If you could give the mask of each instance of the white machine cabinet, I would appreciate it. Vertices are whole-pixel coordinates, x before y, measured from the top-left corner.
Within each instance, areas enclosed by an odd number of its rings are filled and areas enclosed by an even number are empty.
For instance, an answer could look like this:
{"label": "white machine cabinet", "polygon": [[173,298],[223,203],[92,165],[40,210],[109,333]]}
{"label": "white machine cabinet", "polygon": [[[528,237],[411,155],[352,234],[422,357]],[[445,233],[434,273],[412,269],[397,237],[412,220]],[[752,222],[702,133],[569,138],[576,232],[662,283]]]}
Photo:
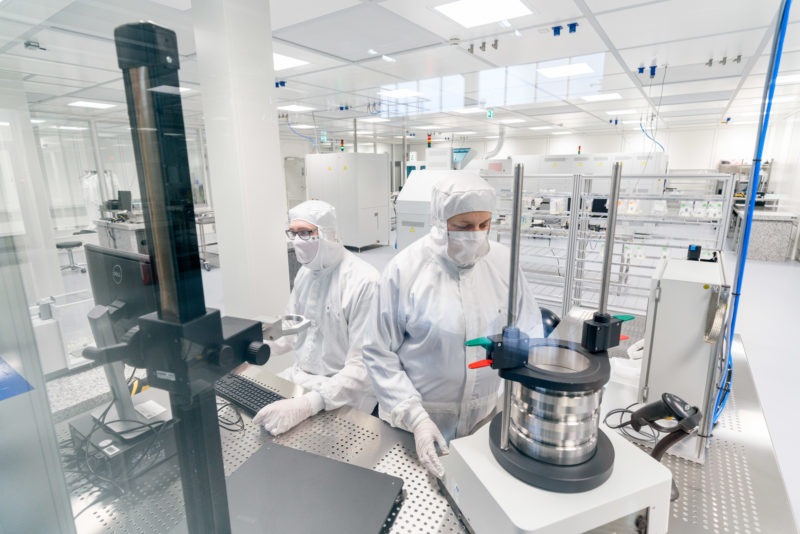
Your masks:
{"label": "white machine cabinet", "polygon": [[341,240],[345,246],[360,248],[372,245],[387,245],[389,240],[390,168],[388,154],[346,153],[338,153],[306,155],[306,182],[308,199],[322,200],[336,207]]}
{"label": "white machine cabinet", "polygon": [[706,432],[710,429],[709,420],[716,395],[716,383],[718,375],[717,356],[725,317],[730,286],[726,279],[721,257],[718,262],[693,261],[681,259],[664,259],[659,265],[653,278],[648,306],[643,358],[639,386],[639,401],[650,402],[659,399],[664,392],[673,393],[692,405],[699,407],[704,415],[700,425],[700,438],[693,437],[673,448],[669,452],[702,463],[705,458]]}

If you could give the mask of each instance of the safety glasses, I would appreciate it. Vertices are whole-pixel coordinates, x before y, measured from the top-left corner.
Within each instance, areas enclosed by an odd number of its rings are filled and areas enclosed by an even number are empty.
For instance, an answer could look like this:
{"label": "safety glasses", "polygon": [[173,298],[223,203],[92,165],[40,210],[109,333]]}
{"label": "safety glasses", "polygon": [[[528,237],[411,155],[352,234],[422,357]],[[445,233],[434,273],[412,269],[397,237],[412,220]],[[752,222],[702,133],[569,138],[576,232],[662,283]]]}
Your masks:
{"label": "safety glasses", "polygon": [[312,238],[316,234],[317,230],[303,230],[296,232],[292,230],[288,229],[285,232],[288,238],[293,240],[298,237],[302,240],[306,241]]}

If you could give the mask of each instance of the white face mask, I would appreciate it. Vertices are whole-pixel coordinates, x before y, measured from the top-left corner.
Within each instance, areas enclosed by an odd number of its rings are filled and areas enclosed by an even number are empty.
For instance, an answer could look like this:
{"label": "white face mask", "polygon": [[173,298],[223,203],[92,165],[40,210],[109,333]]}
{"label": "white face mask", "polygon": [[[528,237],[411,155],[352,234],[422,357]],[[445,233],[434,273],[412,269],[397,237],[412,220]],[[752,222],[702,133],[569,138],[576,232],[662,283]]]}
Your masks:
{"label": "white face mask", "polygon": [[319,249],[319,236],[312,236],[307,240],[303,240],[299,237],[294,238],[293,243],[296,257],[299,263],[305,265],[310,263],[317,256]]}
{"label": "white face mask", "polygon": [[448,246],[447,251],[448,255],[458,267],[465,267],[473,265],[477,260],[489,253],[488,230],[486,231],[448,231]]}

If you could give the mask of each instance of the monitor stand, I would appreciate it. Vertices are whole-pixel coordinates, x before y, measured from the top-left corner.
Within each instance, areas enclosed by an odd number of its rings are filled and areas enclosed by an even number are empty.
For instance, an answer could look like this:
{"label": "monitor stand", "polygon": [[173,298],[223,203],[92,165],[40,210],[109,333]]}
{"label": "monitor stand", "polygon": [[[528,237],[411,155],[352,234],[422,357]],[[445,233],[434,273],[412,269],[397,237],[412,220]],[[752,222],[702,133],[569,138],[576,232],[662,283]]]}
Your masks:
{"label": "monitor stand", "polygon": [[[103,368],[114,400],[112,405],[106,413],[106,407],[102,407],[92,412],[93,419],[108,431],[114,433],[124,440],[131,440],[155,429],[151,425],[157,425],[169,421],[172,417],[169,403],[153,399],[150,395],[140,399],[131,396],[124,374],[124,364],[119,361],[104,364]],[[89,312],[88,319],[97,347],[106,347],[117,343],[108,306],[97,305]]]}

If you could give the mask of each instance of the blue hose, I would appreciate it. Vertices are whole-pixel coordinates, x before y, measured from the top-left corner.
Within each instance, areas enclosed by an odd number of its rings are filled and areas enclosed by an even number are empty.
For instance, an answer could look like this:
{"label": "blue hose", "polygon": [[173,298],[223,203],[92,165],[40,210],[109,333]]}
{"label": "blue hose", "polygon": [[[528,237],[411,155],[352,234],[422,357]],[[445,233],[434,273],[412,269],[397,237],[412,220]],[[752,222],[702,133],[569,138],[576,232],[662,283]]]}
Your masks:
{"label": "blue hose", "polygon": [[[730,330],[727,335],[728,353],[724,374],[727,375],[732,365],[732,348],[744,272],[749,242],[756,195],[759,183],[762,156],[764,147],[774,93],[788,21],[791,4],[791,0],[785,0],[780,15],[780,27],[777,37],[777,42],[773,49],[773,55],[772,68],[768,88],[765,88],[765,101],[762,101],[763,119],[761,126],[749,184],[747,214],[736,276],[736,286],[733,293],[734,299]],[[729,382],[726,387],[720,389],[714,411],[714,420],[715,424],[721,414],[727,401],[728,396],[727,391],[733,385]]]}
{"label": "blue hose", "polygon": [[287,124],[290,130],[297,135],[304,138],[308,140],[312,143],[312,151],[316,153],[316,144],[315,139],[309,136],[304,135],[298,132],[292,127],[291,123],[287,118]]}
{"label": "blue hose", "polygon": [[643,127],[642,123],[640,121],[640,126],[641,130],[647,138],[654,142],[655,144],[661,148],[662,152],[666,151],[665,150],[663,146],[646,132],[646,131]]}

